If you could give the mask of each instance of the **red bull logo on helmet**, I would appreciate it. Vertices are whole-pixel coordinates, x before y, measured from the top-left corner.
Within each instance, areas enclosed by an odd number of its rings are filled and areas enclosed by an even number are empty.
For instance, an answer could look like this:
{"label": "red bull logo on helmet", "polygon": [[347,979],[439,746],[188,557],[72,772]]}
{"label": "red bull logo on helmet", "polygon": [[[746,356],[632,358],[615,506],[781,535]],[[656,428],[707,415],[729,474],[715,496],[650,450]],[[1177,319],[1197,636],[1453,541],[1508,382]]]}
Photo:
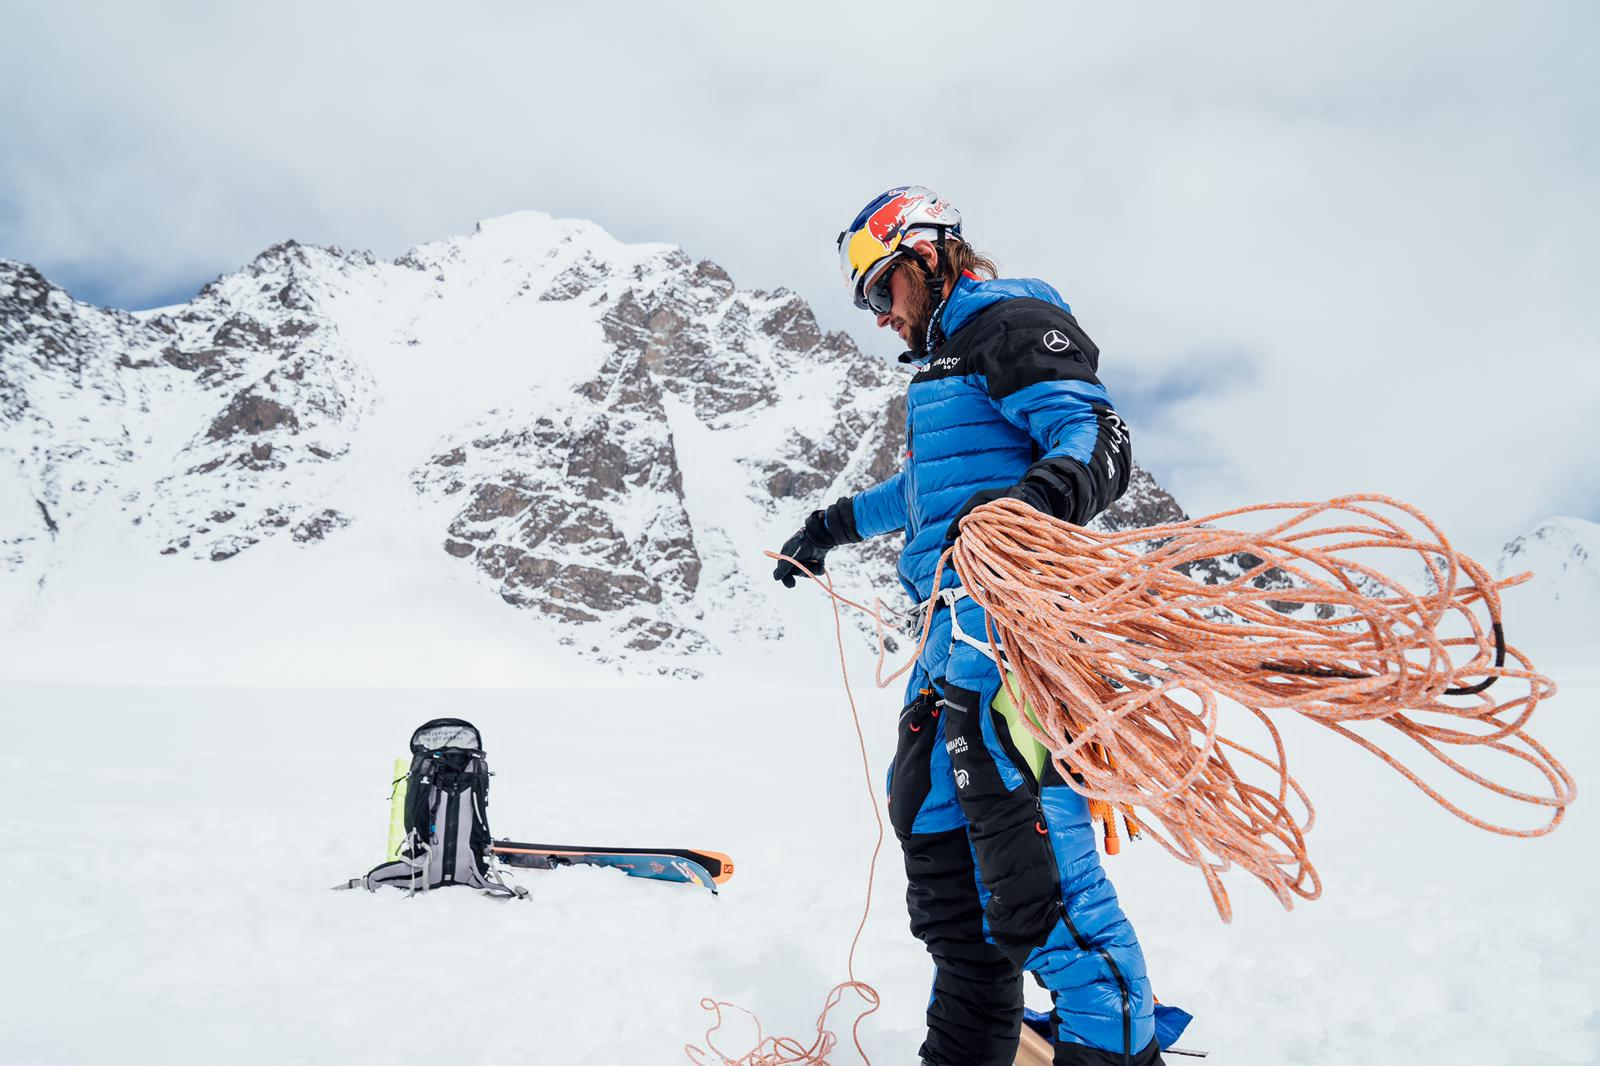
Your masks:
{"label": "red bull logo on helmet", "polygon": [[881,243],[887,245],[891,238],[898,233],[901,228],[907,209],[922,198],[915,195],[902,195],[893,198],[871,214],[866,223],[867,230]]}

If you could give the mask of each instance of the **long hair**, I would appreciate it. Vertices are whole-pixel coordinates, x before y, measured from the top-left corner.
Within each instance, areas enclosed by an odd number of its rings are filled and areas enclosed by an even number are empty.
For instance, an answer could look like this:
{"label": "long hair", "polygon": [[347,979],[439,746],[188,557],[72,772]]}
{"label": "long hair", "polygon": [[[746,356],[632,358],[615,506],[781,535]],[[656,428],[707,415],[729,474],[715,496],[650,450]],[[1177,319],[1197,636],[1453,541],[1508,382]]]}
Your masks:
{"label": "long hair", "polygon": [[965,241],[958,238],[947,238],[943,259],[943,280],[953,283],[965,273],[969,272],[983,278],[992,279],[998,277],[998,269],[993,261],[975,250]]}
{"label": "long hair", "polygon": [[944,289],[953,287],[963,274],[969,272],[981,278],[992,279],[998,277],[998,269],[992,260],[974,250],[969,244],[959,238],[947,237],[941,260],[941,269],[937,278],[930,276],[930,287],[917,286],[922,293],[920,298],[916,297],[909,325],[914,338],[911,342],[913,352],[923,352],[924,345],[920,338],[926,336],[933,313],[944,297]]}

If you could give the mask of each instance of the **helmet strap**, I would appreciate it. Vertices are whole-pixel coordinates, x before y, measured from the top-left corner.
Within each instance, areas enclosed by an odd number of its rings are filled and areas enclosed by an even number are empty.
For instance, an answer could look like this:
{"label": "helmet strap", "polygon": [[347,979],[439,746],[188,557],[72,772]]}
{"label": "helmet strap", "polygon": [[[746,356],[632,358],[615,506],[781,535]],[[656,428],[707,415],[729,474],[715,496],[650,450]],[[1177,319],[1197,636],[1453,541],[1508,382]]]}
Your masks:
{"label": "helmet strap", "polygon": [[923,271],[929,295],[929,303],[932,307],[921,354],[930,357],[943,343],[945,338],[940,322],[947,298],[944,290],[945,286],[946,240],[949,227],[938,224],[935,228],[937,235],[935,245],[936,252],[935,265],[930,268],[920,255],[916,258]]}
{"label": "helmet strap", "polygon": [[944,276],[946,260],[947,238],[950,227],[936,224],[935,261],[931,267],[921,255],[906,249],[922,272],[928,295],[928,302],[932,308],[923,340],[898,357],[901,363],[915,363],[931,356],[946,340],[940,321],[947,301]]}
{"label": "helmet strap", "polygon": [[920,256],[917,256],[923,267],[927,283],[931,289],[937,288],[937,296],[942,298],[943,277],[946,261],[946,242],[948,227],[943,225],[937,225],[935,245],[936,255],[934,266],[930,269]]}

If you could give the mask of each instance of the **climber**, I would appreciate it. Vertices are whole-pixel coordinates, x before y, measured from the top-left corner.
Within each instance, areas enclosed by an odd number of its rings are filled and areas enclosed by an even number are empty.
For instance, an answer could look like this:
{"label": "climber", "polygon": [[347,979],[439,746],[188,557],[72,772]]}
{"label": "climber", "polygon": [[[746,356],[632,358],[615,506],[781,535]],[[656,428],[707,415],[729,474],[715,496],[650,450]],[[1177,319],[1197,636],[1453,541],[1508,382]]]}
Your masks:
{"label": "climber", "polygon": [[[914,603],[939,597],[929,636],[907,689],[889,782],[889,813],[904,853],[912,931],[930,951],[935,967],[923,1066],[1011,1066],[1023,1015],[1022,974],[1030,971],[1053,995],[1054,1066],[1151,1066],[1162,1062],[1153,1019],[1153,998],[1140,945],[1100,864],[1086,801],[1064,781],[1052,761],[1024,758],[995,699],[1003,681],[985,640],[985,613],[962,592],[954,567],[946,566],[938,589],[932,588],[938,560],[960,533],[961,519],[980,504],[1006,495],[1073,524],[1086,524],[1126,490],[1132,467],[1129,433],[1096,375],[1099,352],[1054,287],[1035,279],[998,279],[994,265],[963,240],[959,211],[924,186],[891,188],[870,202],[838,238],[838,252],[855,303],[901,337],[916,371],[908,389],[903,469],[885,481],[812,513],[781,551],[818,573],[833,546],[903,530],[898,576]],[[792,588],[801,570],[781,560],[773,576]]]}

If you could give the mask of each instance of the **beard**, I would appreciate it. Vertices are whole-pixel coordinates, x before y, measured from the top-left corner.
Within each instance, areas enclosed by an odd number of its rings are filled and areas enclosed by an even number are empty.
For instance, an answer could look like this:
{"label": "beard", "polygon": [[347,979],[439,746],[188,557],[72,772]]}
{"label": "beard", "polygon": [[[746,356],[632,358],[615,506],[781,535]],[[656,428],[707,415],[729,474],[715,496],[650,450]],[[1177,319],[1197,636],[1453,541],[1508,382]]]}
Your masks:
{"label": "beard", "polygon": [[919,278],[911,294],[904,318],[906,330],[902,335],[912,352],[923,353],[929,325],[935,308],[933,290],[926,284],[925,278]]}

